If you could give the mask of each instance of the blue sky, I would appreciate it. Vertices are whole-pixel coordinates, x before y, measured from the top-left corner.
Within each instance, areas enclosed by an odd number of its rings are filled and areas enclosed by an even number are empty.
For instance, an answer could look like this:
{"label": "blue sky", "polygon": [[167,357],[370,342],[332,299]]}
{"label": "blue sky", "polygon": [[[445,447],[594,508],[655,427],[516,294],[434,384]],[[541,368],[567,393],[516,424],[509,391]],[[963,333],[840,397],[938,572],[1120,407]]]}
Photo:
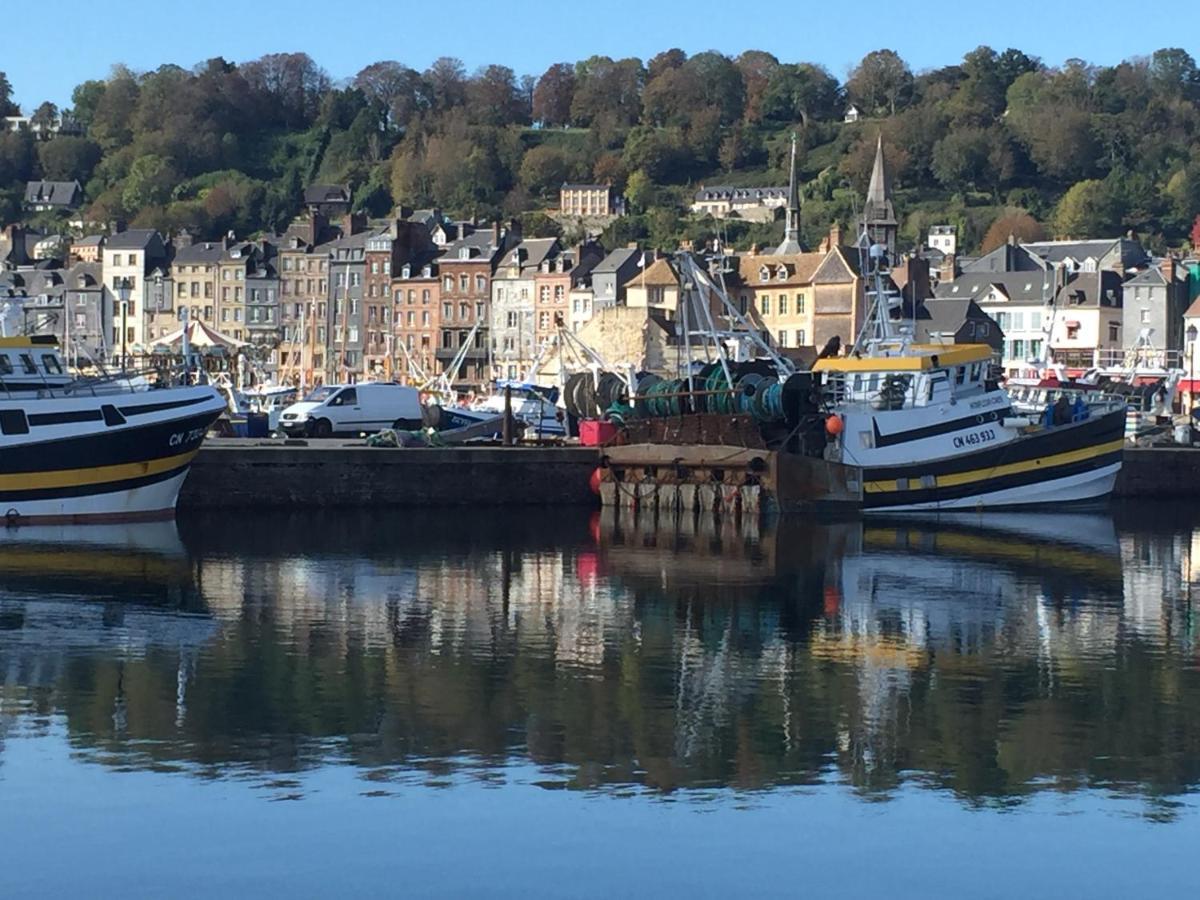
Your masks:
{"label": "blue sky", "polygon": [[[1149,20],[1137,28],[1112,28],[1101,23],[1128,21],[1129,4],[1115,0],[1090,0],[1084,22],[1077,4],[1048,0],[1035,6],[1015,0],[963,0],[946,3],[840,3],[805,0],[693,0],[686,4],[656,0],[602,0],[592,3],[458,0],[350,0],[265,0],[248,4],[210,4],[205,2],[110,0],[104,3],[57,0],[28,3],[6,0],[3,16],[7,39],[0,64],[13,84],[17,101],[30,110],[45,98],[66,105],[75,83],[104,76],[116,61],[144,71],[168,61],[187,67],[214,55],[241,62],[270,52],[304,50],[337,78],[348,78],[369,62],[393,58],[420,70],[440,55],[458,56],[471,69],[491,61],[509,65],[519,74],[540,74],[549,64],[598,54],[647,57],[675,45],[691,53],[712,48],[732,55],[750,47],[770,51],[784,61],[819,61],[840,79],[865,52],[885,46],[895,49],[917,70],[952,63],[983,42],[1001,50],[1011,45],[1056,64],[1075,55],[1104,65],[1183,41],[1181,30],[1162,27],[1168,20]],[[872,21],[865,12],[872,7],[883,13]]]}

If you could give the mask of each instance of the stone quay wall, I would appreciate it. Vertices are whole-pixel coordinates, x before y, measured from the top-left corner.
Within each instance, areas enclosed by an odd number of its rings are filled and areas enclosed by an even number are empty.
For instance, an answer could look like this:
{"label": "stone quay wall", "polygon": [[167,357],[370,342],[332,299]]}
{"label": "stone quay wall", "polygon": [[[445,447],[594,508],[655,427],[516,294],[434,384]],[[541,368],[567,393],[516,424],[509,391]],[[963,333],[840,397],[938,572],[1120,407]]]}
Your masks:
{"label": "stone quay wall", "polygon": [[194,461],[179,497],[179,509],[212,509],[463,506],[524,506],[598,505],[598,500],[588,482],[599,461],[598,451],[588,448],[512,448],[490,447],[383,449],[332,441],[312,441],[307,446],[263,445],[251,440],[217,440],[206,442]]}

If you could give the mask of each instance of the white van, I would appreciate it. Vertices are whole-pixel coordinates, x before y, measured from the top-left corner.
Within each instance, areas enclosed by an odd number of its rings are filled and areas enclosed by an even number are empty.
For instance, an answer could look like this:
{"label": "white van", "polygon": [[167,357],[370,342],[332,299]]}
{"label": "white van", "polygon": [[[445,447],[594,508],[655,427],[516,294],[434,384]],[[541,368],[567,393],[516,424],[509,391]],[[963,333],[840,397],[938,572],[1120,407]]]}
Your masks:
{"label": "white van", "polygon": [[288,436],[326,437],[338,434],[357,435],[361,433],[374,433],[387,428],[416,429],[422,426],[422,408],[419,392],[414,388],[392,383],[365,383],[352,385],[333,385],[318,387],[303,400],[286,408],[279,418],[279,428]]}

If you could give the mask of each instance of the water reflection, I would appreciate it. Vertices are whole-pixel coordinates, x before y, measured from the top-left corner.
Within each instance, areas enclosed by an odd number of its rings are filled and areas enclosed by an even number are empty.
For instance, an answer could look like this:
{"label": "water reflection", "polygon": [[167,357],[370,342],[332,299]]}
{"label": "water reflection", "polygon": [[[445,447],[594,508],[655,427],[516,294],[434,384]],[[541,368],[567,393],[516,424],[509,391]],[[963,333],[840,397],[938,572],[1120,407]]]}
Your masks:
{"label": "water reflection", "polygon": [[92,533],[88,538],[22,529],[0,539],[0,767],[5,733],[22,723],[63,722],[78,754],[119,767],[181,768],[211,777],[251,774],[289,788],[288,775],[322,763],[351,763],[373,785],[466,772],[484,779],[527,760],[545,771],[544,785],[612,791],[731,787],[747,790],[841,780],[871,799],[887,799],[903,784],[949,789],[968,803],[1016,802],[1036,792],[1094,786],[1162,800],[1194,790],[1200,775],[1200,648],[1191,599],[1194,522],[1155,511],[1120,510],[1113,516],[1038,516],[823,523],[790,519],[753,529],[711,522],[661,523],[620,511],[598,519],[569,515],[242,516]]}

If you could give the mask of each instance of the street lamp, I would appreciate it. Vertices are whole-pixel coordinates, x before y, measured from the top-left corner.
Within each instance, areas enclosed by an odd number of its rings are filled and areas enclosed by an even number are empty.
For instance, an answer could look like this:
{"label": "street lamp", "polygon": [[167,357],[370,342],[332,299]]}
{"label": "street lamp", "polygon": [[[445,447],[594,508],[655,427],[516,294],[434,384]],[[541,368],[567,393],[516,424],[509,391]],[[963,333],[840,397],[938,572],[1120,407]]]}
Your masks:
{"label": "street lamp", "polygon": [[1189,361],[1188,374],[1188,380],[1189,416],[1194,402],[1195,386],[1195,353],[1197,337],[1199,333],[1195,323],[1190,323],[1186,330],[1186,338],[1188,342]]}
{"label": "street lamp", "polygon": [[127,365],[126,345],[127,341],[127,319],[128,305],[132,288],[129,278],[117,278],[114,284],[121,309],[121,356],[120,363],[122,374],[125,374]]}

